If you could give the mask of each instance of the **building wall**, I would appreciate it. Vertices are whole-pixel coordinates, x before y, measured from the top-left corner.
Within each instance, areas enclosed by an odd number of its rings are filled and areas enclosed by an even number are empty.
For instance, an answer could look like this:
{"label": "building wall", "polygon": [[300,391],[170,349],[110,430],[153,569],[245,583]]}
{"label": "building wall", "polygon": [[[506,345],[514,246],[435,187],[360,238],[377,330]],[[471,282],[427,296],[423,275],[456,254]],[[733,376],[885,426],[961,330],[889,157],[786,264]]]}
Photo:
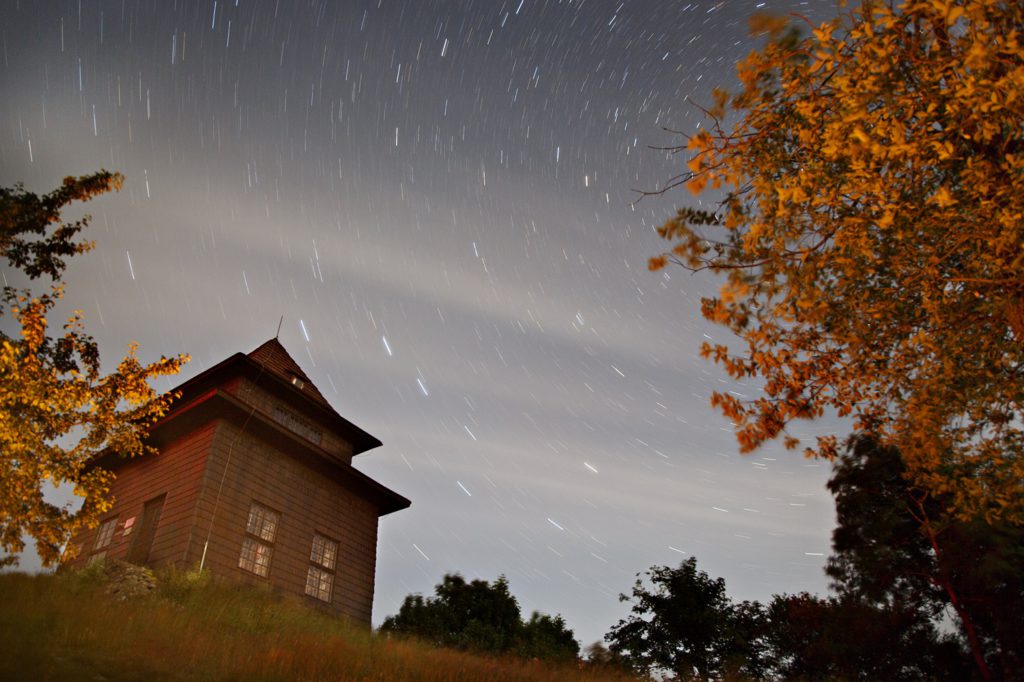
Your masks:
{"label": "building wall", "polygon": [[[281,590],[301,596],[313,604],[326,606],[359,622],[370,623],[373,596],[378,518],[376,507],[331,478],[326,470],[320,471],[254,436],[232,423],[222,422],[212,445],[197,509],[197,527],[189,551],[189,564],[199,562],[207,534],[210,538],[204,565],[214,574],[253,584],[264,583]],[[253,501],[280,513],[268,578],[262,578],[239,567],[239,560],[250,507]],[[304,594],[314,531],[338,542],[339,546],[332,597],[329,605]]]}
{"label": "building wall", "polygon": [[288,403],[278,395],[275,395],[247,379],[237,378],[224,386],[225,391],[254,406],[261,412],[273,420],[275,407],[281,407],[305,422],[320,432],[321,436],[320,447],[338,458],[346,464],[351,464],[353,450],[352,445],[339,435],[331,431],[327,425],[312,418],[307,412]]}
{"label": "building wall", "polygon": [[[126,461],[115,469],[116,478],[111,487],[111,494],[115,501],[112,511],[100,517],[102,522],[116,516],[117,525],[110,543],[105,549],[94,550],[98,529],[85,530],[71,540],[79,549],[78,556],[69,566],[82,567],[100,552],[110,559],[125,559],[132,541],[138,532],[145,503],[166,494],[152,542],[148,564],[157,567],[173,563],[182,564],[186,556],[195,508],[209,448],[214,439],[216,424],[212,421],[194,431],[164,445],[158,454],[141,456]],[[134,518],[126,535],[126,523]]]}

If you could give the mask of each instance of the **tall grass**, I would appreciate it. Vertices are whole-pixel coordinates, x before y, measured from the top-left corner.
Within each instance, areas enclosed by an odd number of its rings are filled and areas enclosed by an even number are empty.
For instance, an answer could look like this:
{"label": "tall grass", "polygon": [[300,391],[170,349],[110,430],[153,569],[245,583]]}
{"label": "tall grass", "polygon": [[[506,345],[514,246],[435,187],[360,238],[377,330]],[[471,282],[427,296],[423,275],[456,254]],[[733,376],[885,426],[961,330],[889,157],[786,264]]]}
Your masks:
{"label": "tall grass", "polygon": [[503,681],[626,680],[620,673],[510,659],[496,659],[429,647],[418,642],[391,640],[269,592],[172,573],[162,575],[155,593],[121,603],[104,592],[101,581],[87,573],[60,575],[0,574],[0,680],[422,680],[426,681],[471,680]]}

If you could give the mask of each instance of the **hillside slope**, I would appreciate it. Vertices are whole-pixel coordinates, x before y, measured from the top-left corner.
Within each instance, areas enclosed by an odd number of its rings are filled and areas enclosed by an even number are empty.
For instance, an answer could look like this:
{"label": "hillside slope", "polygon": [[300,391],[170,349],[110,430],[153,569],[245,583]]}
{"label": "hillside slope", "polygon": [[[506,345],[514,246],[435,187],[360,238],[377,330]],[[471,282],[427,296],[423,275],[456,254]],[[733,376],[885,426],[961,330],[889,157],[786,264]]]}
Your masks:
{"label": "hillside slope", "polygon": [[126,599],[112,593],[111,582],[103,570],[56,576],[9,573],[0,577],[0,680],[489,680],[558,681],[567,680],[629,680],[614,671],[552,666],[535,661],[488,658],[434,648],[415,642],[390,640],[266,591],[209,581],[182,574],[162,574],[153,589],[137,576],[118,577],[113,589],[138,593]]}

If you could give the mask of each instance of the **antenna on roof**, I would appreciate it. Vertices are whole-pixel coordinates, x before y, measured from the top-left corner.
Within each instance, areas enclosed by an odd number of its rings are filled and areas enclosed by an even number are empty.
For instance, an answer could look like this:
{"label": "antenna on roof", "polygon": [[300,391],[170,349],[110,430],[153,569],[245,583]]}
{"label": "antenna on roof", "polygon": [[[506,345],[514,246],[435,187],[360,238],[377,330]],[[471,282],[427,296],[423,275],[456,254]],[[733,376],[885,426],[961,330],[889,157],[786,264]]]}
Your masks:
{"label": "antenna on roof", "polygon": [[283,314],[280,318],[279,323],[277,328],[277,332],[275,335],[275,339],[278,339],[283,321]]}

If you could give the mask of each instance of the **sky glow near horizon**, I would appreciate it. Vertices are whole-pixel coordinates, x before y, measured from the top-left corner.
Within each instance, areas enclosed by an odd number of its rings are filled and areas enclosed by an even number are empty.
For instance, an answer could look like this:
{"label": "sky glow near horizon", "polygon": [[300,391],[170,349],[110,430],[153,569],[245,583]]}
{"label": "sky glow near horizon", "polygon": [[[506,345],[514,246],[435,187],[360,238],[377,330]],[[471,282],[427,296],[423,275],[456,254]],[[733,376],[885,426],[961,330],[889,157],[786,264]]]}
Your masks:
{"label": "sky glow near horizon", "polygon": [[[170,388],[236,352],[248,352],[274,335],[282,314],[281,341],[338,411],[385,443],[355,459],[356,467],[414,501],[411,509],[381,519],[374,623],[395,612],[407,593],[430,593],[446,571],[492,580],[504,573],[524,612],[561,613],[584,646],[598,639],[628,611],[616,596],[630,589],[636,573],[695,555],[701,569],[725,578],[733,599],[767,599],[772,593],[825,590],[823,567],[835,514],[824,484],[829,467],[773,445],[740,457],[728,422],[707,405],[714,389],[755,396],[758,387],[738,385],[697,355],[701,341],[730,339],[699,316],[699,298],[715,290],[712,278],[676,270],[648,273],[646,259],[667,247],[653,230],[681,204],[700,205],[681,190],[635,202],[637,189],[653,189],[682,170],[684,157],[650,149],[680,142],[669,130],[696,131],[701,112],[685,99],[708,103],[712,86],[733,86],[736,61],[753,47],[745,22],[755,7],[828,18],[834,2],[414,1],[330,2],[113,0],[36,2],[1,0],[0,184],[50,192],[65,177],[105,168],[126,174],[124,190],[89,203],[95,251],[71,260],[65,309],[81,308],[110,368],[134,339],[144,360],[185,351],[194,359]],[[797,435],[813,438],[838,428],[827,421],[798,425]]]}

